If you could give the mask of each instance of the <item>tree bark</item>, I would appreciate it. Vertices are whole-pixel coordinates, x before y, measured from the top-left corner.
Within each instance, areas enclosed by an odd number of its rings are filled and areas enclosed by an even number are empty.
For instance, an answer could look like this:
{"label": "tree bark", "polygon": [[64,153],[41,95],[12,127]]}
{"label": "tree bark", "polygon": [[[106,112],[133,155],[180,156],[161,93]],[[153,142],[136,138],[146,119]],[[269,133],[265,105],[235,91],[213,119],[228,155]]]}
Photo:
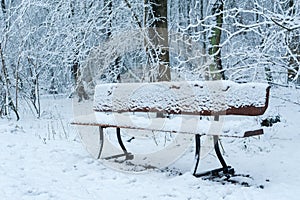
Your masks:
{"label": "tree bark", "polygon": [[13,101],[10,94],[10,83],[11,85],[8,75],[7,66],[6,66],[4,57],[3,52],[2,45],[0,42],[0,55],[2,68],[2,72],[4,79],[5,95],[5,99],[4,104],[5,112],[4,114],[8,115],[9,113],[9,109],[11,109],[15,114],[18,120],[20,119],[19,114]]}
{"label": "tree bark", "polygon": [[149,38],[150,40],[146,42],[151,44],[149,48],[146,49],[147,53],[153,58],[158,61],[158,74],[155,81],[170,81],[171,79],[170,63],[169,50],[169,44],[168,39],[169,41],[168,30],[168,19],[167,21],[168,7],[167,0],[145,0],[145,3],[150,5],[153,12],[153,16],[148,15],[149,10],[145,9],[145,18],[147,18],[146,16],[150,17],[153,21],[148,28]]}
{"label": "tree bark", "polygon": [[212,80],[216,80],[225,79],[225,74],[220,70],[222,70],[221,49],[220,45],[222,32],[221,30],[223,23],[223,16],[224,4],[223,0],[217,0],[214,5],[212,9],[212,14],[217,16],[216,17],[215,21],[215,25],[212,29],[212,33],[210,38],[210,42],[211,46],[209,50],[209,54],[214,57],[213,58],[214,63],[210,65],[210,77]]}
{"label": "tree bark", "polygon": [[[78,101],[87,100],[89,99],[89,96],[84,87],[83,80],[82,82],[81,72],[80,63],[78,59],[79,55],[79,47],[76,45],[74,52],[74,56],[73,61],[71,68],[71,72],[73,76],[75,84],[75,89],[78,96]],[[75,10],[76,4],[75,6],[73,1],[70,5],[70,12],[71,10],[70,17],[72,18],[76,15]],[[77,36],[74,38],[76,42],[78,40]]]}
{"label": "tree bark", "polygon": [[[289,37],[288,42],[289,40],[289,44],[288,45],[293,55],[290,55],[289,63],[289,67],[292,68],[288,70],[288,81],[295,82],[297,81],[300,82],[300,78],[298,76],[297,78],[297,73],[299,73],[300,53],[300,47],[299,45],[300,37],[299,35],[289,31],[288,33],[287,31],[287,37]],[[289,12],[288,11],[288,16],[289,14],[291,18],[292,17],[295,15],[295,4],[294,0],[289,0],[287,8]]]}

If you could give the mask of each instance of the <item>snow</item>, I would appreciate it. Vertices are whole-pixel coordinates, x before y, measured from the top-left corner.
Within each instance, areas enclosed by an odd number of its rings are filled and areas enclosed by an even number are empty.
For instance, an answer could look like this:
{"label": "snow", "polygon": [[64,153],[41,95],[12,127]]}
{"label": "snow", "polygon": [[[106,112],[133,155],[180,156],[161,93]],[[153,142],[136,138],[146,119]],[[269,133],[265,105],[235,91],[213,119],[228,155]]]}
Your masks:
{"label": "snow", "polygon": [[148,110],[163,111],[179,113],[185,112],[194,113],[203,113],[204,111],[217,112],[221,112],[231,108],[236,108],[249,106],[264,107],[266,102],[266,90],[268,86],[267,84],[259,83],[254,83],[238,84],[231,81],[209,81],[205,82],[197,81],[193,81],[189,82],[169,82],[147,83],[127,83],[117,84],[117,83],[97,85],[95,90],[94,105],[94,110],[101,111],[139,111]]}
{"label": "snow", "polygon": [[[300,157],[298,151],[300,139],[300,126],[299,122],[300,114],[300,91],[291,89],[287,91],[280,88],[271,90],[271,96],[269,108],[263,117],[280,113],[281,121],[272,127],[265,128],[265,135],[258,137],[239,139],[225,138],[221,140],[225,150],[225,158],[228,163],[233,166],[238,173],[251,174],[252,187],[245,187],[238,185],[217,183],[212,181],[194,178],[191,174],[192,163],[194,154],[193,146],[178,160],[169,167],[179,169],[183,175],[175,175],[157,170],[150,170],[143,173],[134,173],[118,171],[104,165],[102,161],[96,160],[86,151],[77,134],[77,128],[69,125],[69,121],[72,117],[71,99],[45,97],[42,102],[45,109],[40,119],[35,119],[29,109],[22,111],[22,120],[17,122],[0,118],[0,199],[6,200],[17,199],[23,200],[30,199],[40,200],[51,199],[59,200],[106,199],[195,199],[229,199],[250,200],[269,199],[280,200],[284,199],[293,200],[299,199],[300,176],[297,170],[300,166]],[[200,171],[218,165],[213,155],[209,154],[200,163]],[[129,149],[131,143],[126,143]],[[263,189],[258,186],[264,185]]]}

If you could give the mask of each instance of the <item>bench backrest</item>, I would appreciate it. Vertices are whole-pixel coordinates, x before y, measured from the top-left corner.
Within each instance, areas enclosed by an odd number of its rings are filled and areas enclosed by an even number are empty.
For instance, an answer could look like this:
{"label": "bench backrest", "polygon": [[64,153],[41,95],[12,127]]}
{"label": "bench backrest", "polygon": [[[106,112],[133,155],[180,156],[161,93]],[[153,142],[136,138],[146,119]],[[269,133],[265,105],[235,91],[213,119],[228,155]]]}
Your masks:
{"label": "bench backrest", "polygon": [[117,83],[96,85],[95,90],[93,110],[100,112],[161,112],[171,114],[208,115],[247,115],[254,116],[263,114],[268,106],[269,91],[270,87],[266,84],[260,83],[246,83],[240,84],[229,81],[191,81],[187,82],[164,82],[142,83]]}

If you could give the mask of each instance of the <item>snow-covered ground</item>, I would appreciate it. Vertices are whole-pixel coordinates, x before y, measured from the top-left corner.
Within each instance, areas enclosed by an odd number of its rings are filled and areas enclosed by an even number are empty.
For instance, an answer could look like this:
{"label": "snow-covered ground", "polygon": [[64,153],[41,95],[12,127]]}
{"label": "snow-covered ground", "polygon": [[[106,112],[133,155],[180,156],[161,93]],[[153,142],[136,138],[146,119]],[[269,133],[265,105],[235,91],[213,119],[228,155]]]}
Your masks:
{"label": "snow-covered ground", "polygon": [[[272,127],[265,128],[265,134],[258,138],[234,139],[228,138],[221,140],[225,150],[225,158],[229,164],[233,166],[237,172],[251,175],[251,187],[245,187],[228,183],[224,185],[220,183],[193,177],[191,173],[193,152],[192,147],[184,156],[170,167],[175,167],[183,173],[182,175],[173,175],[168,172],[162,172],[157,170],[140,173],[124,173],[105,166],[99,161],[92,158],[81,143],[76,128],[69,125],[69,121],[73,117],[72,100],[60,97],[44,97],[42,102],[44,110],[40,120],[34,118],[29,108],[22,108],[22,119],[18,122],[0,119],[0,200],[12,200],[35,199],[40,200],[53,199],[57,200],[106,199],[189,199],[231,199],[246,200],[271,199],[276,200],[289,199],[300,199],[300,178],[298,170],[300,166],[299,146],[300,142],[300,90],[271,89],[271,98],[270,107],[264,116],[280,114],[281,122],[276,124]],[[212,155],[202,160],[200,168],[212,162]]]}

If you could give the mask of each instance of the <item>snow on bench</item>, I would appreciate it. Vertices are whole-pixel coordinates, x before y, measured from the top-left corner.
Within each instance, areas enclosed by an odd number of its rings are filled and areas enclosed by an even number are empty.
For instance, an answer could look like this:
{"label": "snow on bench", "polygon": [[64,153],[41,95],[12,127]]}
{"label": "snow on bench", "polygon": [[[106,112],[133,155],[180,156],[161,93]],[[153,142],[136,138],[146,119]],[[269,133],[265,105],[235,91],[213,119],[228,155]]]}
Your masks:
{"label": "snow on bench", "polygon": [[162,112],[170,114],[184,114],[207,115],[228,115],[232,114],[243,115],[258,115],[263,114],[267,106],[267,95],[268,85],[261,83],[252,83],[240,84],[229,81],[208,81],[204,82],[196,81],[190,82],[166,82],[144,83],[118,83],[97,85],[95,90],[94,103],[94,110],[100,112]]}

